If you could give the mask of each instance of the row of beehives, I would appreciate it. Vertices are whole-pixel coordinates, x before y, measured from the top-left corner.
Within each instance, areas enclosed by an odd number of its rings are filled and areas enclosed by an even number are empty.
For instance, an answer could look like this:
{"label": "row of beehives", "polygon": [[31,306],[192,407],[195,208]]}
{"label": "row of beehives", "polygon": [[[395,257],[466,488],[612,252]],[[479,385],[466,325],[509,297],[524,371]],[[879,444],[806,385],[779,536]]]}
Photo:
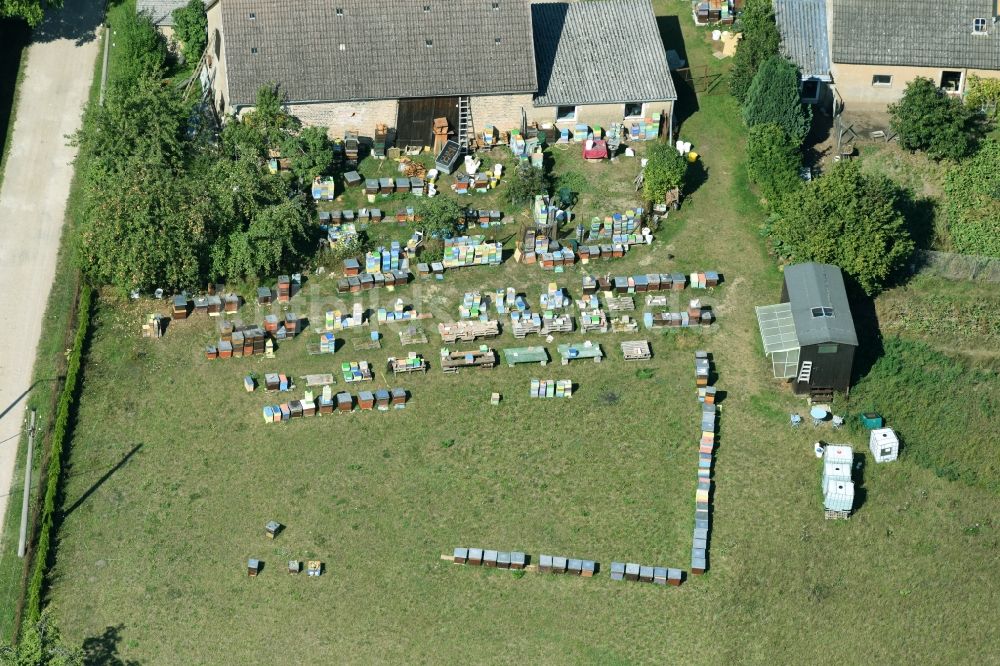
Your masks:
{"label": "row of beehives", "polygon": [[[529,558],[524,552],[511,552],[474,548],[456,547],[453,552],[452,561],[456,564],[464,564],[494,568],[522,570],[529,566]],[[676,585],[680,585],[683,577],[681,570],[672,568],[647,566],[631,563],[612,562],[610,576],[612,580],[624,580]],[[599,564],[593,560],[543,554],[538,556],[537,571],[543,573],[569,574],[584,577],[592,577],[599,571]]]}
{"label": "row of beehives", "polygon": [[[274,423],[288,421],[294,418],[314,416],[318,414],[349,413],[355,410],[355,398],[349,392],[340,392],[335,395],[327,391],[328,387],[324,387],[324,393],[316,400],[295,400],[280,404],[263,406],[262,412],[265,423]],[[387,411],[391,408],[401,409],[406,406],[408,395],[404,389],[395,388],[393,389],[378,389],[374,391],[360,391],[357,396],[356,405],[361,411]]]}
{"label": "row of beehives", "polygon": [[704,289],[717,286],[722,279],[716,271],[704,271],[702,272],[693,272],[688,276],[683,273],[661,274],[650,274],[631,276],[607,276],[601,277],[583,276],[582,288],[583,294],[591,294],[599,292],[612,292],[620,295],[627,294],[669,290],[680,291],[689,286],[693,289]]}
{"label": "row of beehives", "polygon": [[717,408],[715,404],[715,386],[707,386],[711,373],[711,357],[707,351],[696,351],[695,356],[695,373],[698,397],[702,407],[700,431],[698,473],[695,512],[695,525],[692,536],[691,567],[692,574],[703,574],[707,568],[707,559],[710,524],[710,500],[714,454],[717,432]]}
{"label": "row of beehives", "polygon": [[662,585],[670,584],[676,586],[680,585],[684,576],[680,569],[642,565],[633,563],[612,562],[610,575],[612,580],[622,580],[654,583]]}
{"label": "row of beehives", "polygon": [[184,320],[193,312],[197,314],[206,314],[210,316],[219,316],[224,313],[232,314],[238,311],[240,304],[240,296],[233,294],[228,294],[224,296],[220,296],[213,294],[191,298],[186,293],[174,296],[172,303],[172,315],[175,320]]}
{"label": "row of beehives", "polygon": [[[257,577],[264,567],[264,561],[257,558],[248,558],[247,572],[249,577]],[[308,560],[306,566],[307,577],[316,577],[320,576],[324,569],[323,562],[316,560]],[[302,570],[302,561],[298,560],[289,560],[287,571],[290,574],[299,574]]]}
{"label": "row of beehives", "polygon": [[530,398],[572,398],[573,386],[572,380],[566,379],[554,380],[548,379],[549,380],[530,379]]}

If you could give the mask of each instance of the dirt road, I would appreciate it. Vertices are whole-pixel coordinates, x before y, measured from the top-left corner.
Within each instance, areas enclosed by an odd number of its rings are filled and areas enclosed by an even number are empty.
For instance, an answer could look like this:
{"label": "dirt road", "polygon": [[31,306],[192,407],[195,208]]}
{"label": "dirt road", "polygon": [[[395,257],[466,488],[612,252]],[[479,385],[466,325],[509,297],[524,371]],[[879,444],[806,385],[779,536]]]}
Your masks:
{"label": "dirt road", "polygon": [[66,0],[64,9],[52,11],[35,33],[27,54],[10,151],[0,196],[0,531],[9,500],[20,500],[20,488],[10,488],[18,443],[45,307],[53,279],[76,149],[68,147],[66,137],[78,129],[92,79],[94,63],[99,51],[96,31],[102,16],[102,3],[97,0]]}

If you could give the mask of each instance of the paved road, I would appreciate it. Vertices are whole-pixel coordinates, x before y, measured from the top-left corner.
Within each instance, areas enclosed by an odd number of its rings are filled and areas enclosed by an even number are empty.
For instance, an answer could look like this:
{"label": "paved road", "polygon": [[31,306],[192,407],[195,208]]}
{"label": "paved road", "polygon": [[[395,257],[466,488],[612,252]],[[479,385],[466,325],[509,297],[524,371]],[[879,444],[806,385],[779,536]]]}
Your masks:
{"label": "paved road", "polygon": [[102,2],[93,0],[66,0],[64,9],[53,12],[35,32],[28,51],[8,161],[0,197],[0,530],[9,500],[20,501],[20,487],[11,488],[19,432],[22,427],[26,394],[29,388],[44,311],[53,278],[75,153],[64,138],[79,128],[82,110],[89,92],[98,45],[95,32],[102,16]]}

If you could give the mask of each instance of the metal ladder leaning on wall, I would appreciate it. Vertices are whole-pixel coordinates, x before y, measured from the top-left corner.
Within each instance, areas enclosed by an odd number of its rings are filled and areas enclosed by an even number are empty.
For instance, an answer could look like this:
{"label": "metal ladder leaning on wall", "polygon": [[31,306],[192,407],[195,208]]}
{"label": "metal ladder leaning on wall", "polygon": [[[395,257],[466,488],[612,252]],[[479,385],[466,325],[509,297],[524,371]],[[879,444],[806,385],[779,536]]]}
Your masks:
{"label": "metal ladder leaning on wall", "polygon": [[468,151],[470,137],[474,136],[474,129],[470,105],[469,98],[465,96],[459,97],[458,110],[457,142],[460,147],[460,154],[466,154]]}

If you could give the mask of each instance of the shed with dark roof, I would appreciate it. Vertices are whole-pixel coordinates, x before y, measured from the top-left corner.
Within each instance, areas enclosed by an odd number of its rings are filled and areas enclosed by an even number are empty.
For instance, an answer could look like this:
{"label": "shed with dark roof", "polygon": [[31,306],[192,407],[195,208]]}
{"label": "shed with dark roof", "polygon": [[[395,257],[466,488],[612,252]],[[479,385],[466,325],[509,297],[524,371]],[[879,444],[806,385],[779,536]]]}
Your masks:
{"label": "shed with dark roof", "polygon": [[858,341],[842,273],[837,266],[810,262],[785,267],[781,303],[757,308],[757,317],[766,355],[771,357],[775,378],[792,379],[794,391],[822,397],[835,391],[845,392],[849,390],[853,360]]}

